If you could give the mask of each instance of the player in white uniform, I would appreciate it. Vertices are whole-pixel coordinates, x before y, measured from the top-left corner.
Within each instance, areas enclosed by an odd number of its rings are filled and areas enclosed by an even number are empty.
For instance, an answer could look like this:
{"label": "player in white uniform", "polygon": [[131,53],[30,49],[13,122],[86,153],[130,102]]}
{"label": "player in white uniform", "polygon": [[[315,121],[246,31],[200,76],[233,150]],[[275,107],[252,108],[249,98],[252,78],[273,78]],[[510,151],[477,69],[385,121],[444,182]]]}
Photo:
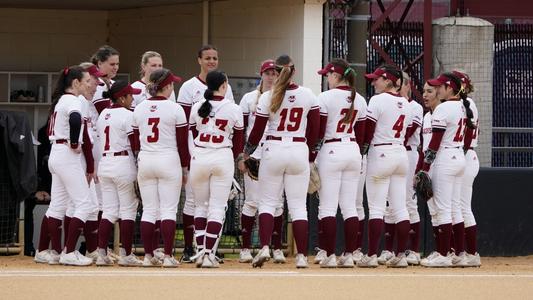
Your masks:
{"label": "player in white uniform", "polygon": [[242,109],[232,101],[224,98],[227,88],[227,78],[224,73],[217,71],[210,71],[206,77],[207,89],[204,94],[205,99],[192,106],[189,124],[194,137],[195,147],[192,154],[191,163],[190,179],[195,199],[195,226],[197,247],[201,254],[196,261],[196,266],[204,268],[218,268],[219,264],[213,252],[214,247],[222,229],[229,195],[232,186],[235,164],[234,160],[242,152],[244,143],[244,129]]}
{"label": "player in white uniform", "polygon": [[113,265],[113,261],[108,257],[107,244],[115,222],[120,219],[120,236],[122,244],[121,256],[118,265],[129,266],[139,266],[143,263],[131,253],[134,230],[134,226],[138,204],[138,200],[134,191],[134,183],[137,173],[133,151],[137,146],[133,132],[133,113],[130,109],[133,95],[141,94],[141,90],[132,88],[126,81],[117,81],[111,86],[110,90],[103,93],[104,97],[111,99],[114,105],[103,110],[97,122],[98,135],[102,137],[101,150],[102,156],[98,169],[98,176],[101,183],[103,203],[103,212],[98,231],[98,253],[96,264],[100,266]]}
{"label": "player in white uniform", "polygon": [[[423,120],[421,140],[422,147],[415,172],[415,175],[422,168],[424,157],[423,153],[428,149],[432,134],[432,113],[441,102],[437,94],[437,89],[426,82],[424,86],[423,93],[424,106],[429,110],[424,116]],[[436,210],[433,197],[427,201],[428,209],[431,217],[432,229],[435,245],[435,249],[439,249],[439,228],[436,219]],[[425,261],[438,253],[438,251],[434,251],[420,262]],[[431,177],[433,168],[428,173]]]}
{"label": "player in white uniform", "polygon": [[[453,224],[458,224],[463,222],[460,212],[460,199],[461,179],[463,175],[465,166],[465,159],[463,149],[463,143],[465,127],[475,128],[471,119],[473,115],[466,98],[461,102],[460,96],[463,90],[461,86],[461,80],[452,73],[443,73],[435,79],[428,80],[428,84],[437,87],[438,98],[446,100],[436,108],[432,116],[432,136],[429,146],[424,155],[424,163],[420,172],[427,172],[431,166],[433,170],[431,175],[436,209],[435,218],[439,228],[439,252],[430,259],[420,262],[427,267],[452,267],[452,255],[448,255],[451,249],[450,244]],[[459,209],[459,214],[453,213],[454,207]],[[462,233],[456,230],[455,234],[464,234],[464,225]]]}
{"label": "player in white uniform", "polygon": [[[366,102],[362,96],[356,93],[355,86],[355,72],[344,59],[334,59],[317,73],[327,77],[329,89],[318,96],[320,108],[320,126],[319,137],[321,146],[318,155],[318,170],[321,180],[321,186],[319,192],[320,203],[318,212],[319,224],[319,243],[324,249],[319,251],[315,258],[315,262],[319,261],[321,268],[354,267],[353,254],[356,248],[359,221],[356,205],[356,197],[361,166],[361,152],[358,144],[362,144],[365,126]],[[336,216],[338,207],[340,207],[344,222],[344,231],[345,249],[337,265],[337,259],[335,255],[336,237]]]}
{"label": "player in white uniform", "polygon": [[[411,123],[406,130],[405,141],[405,145],[408,157],[408,168],[406,184],[406,204],[410,220],[410,228],[409,235],[410,245],[406,254],[406,259],[409,265],[418,265],[420,260],[419,248],[420,226],[420,217],[418,211],[417,200],[414,196],[414,192],[413,185],[410,179],[414,176],[419,154],[418,149],[420,142],[420,134],[423,117],[423,108],[419,103],[411,98],[411,80],[409,76],[406,72],[402,72],[403,78],[403,83],[399,91],[400,95],[404,97],[409,101],[409,105],[411,112]],[[378,259],[379,264],[385,264],[387,260],[393,257],[393,247],[395,232],[395,227],[390,208],[387,208],[384,219],[385,225],[385,238],[384,249]]]}
{"label": "player in white uniform", "polygon": [[397,247],[396,256],[387,261],[387,266],[394,267],[408,267],[405,255],[409,231],[409,215],[407,211],[405,202],[406,188],[406,180],[408,161],[406,150],[404,146],[406,128],[411,124],[409,101],[396,92],[401,85],[403,80],[402,72],[392,66],[386,65],[376,69],[373,73],[364,75],[367,79],[371,80],[377,94],[370,99],[367,112],[365,139],[365,148],[369,145],[366,184],[368,200],[369,214],[368,234],[369,238],[368,253],[357,263],[359,267],[378,267],[377,251],[384,224],[383,220],[387,201],[391,210],[393,220],[396,225],[397,241]]}
{"label": "player in white uniform", "polygon": [[[141,58],[141,78],[137,81],[131,84],[133,88],[140,89],[141,93],[137,95],[133,95],[133,100],[131,108],[134,109],[136,105],[147,99],[151,97],[146,89],[146,85],[149,81],[150,75],[155,70],[163,68],[163,63],[162,56],[158,52],[152,51],[146,51]],[[168,99],[171,101],[176,102],[176,96],[174,90]]]}
{"label": "player in white uniform", "polygon": [[98,49],[91,59],[92,63],[95,64],[102,73],[107,75],[101,79],[93,99],[94,109],[93,113],[100,114],[102,110],[110,106],[112,101],[103,97],[103,92],[108,90],[113,83],[114,83],[113,78],[117,75],[119,68],[119,52],[115,49],[108,45],[104,45]]}
{"label": "player in white uniform", "polygon": [[310,89],[298,86],[291,81],[295,71],[293,62],[289,56],[283,55],[276,59],[276,66],[279,76],[272,89],[261,96],[257,105],[255,123],[245,148],[245,159],[254,152],[259,144],[268,121],[266,142],[264,143],[259,172],[259,180],[261,200],[259,204],[259,234],[262,248],[252,262],[254,267],[259,267],[270,258],[269,248],[274,222],[274,214],[280,203],[279,191],[283,188],[285,192],[297,247],[296,268],[307,268],[308,225],[306,204],[307,190],[310,174],[311,149],[315,149],[319,126],[319,108],[317,99]]}
{"label": "player in white uniform", "polygon": [[[244,176],[245,190],[245,201],[242,208],[241,218],[242,238],[242,247],[239,257],[239,262],[244,263],[250,263],[253,259],[250,249],[252,232],[260,199],[258,181],[252,179],[245,174]],[[249,136],[253,127],[255,120],[255,112],[259,98],[265,92],[270,90],[278,75],[276,71],[274,60],[267,60],[262,63],[260,70],[261,81],[257,89],[244,95],[240,102],[240,106],[243,112],[243,118],[246,129],[247,136]],[[273,254],[273,261],[276,263],[285,263],[286,261],[282,249],[283,202],[274,213],[274,226],[272,238]],[[262,145],[267,137],[263,134],[260,144],[251,156],[259,160],[261,159]],[[244,164],[239,167],[244,171]],[[280,197],[282,197],[282,191],[280,191]]]}
{"label": "player in white uniform", "polygon": [[145,249],[145,255],[143,266],[161,266],[161,261],[153,256],[153,244],[155,229],[155,222],[159,216],[161,220],[161,234],[163,238],[164,252],[163,267],[177,267],[178,263],[172,255],[175,235],[177,210],[182,183],[186,183],[189,162],[188,135],[188,124],[182,108],[168,99],[174,88],[174,82],[180,82],[180,78],[175,76],[168,70],[163,68],[152,73],[147,87],[152,97],[142,102],[135,108],[133,121],[134,132],[138,130],[140,143],[140,151],[138,159],[138,181],[143,203],[143,213],[141,221],[141,235]]}
{"label": "player in white uniform", "polygon": [[[462,261],[456,261],[455,264],[458,265],[472,267],[477,267],[481,265],[480,255],[477,252],[477,228],[476,221],[471,207],[473,183],[479,171],[479,161],[475,149],[478,145],[479,119],[479,114],[475,103],[471,98],[467,98],[473,114],[472,122],[477,126],[473,129],[467,127],[465,132],[464,147],[466,165],[464,175],[461,181],[461,210],[464,221],[464,227],[466,247],[464,248],[465,252],[461,252],[456,246],[456,256]],[[457,71],[452,72],[461,79],[464,92],[464,97],[473,92],[473,87],[468,75]],[[455,243],[461,245],[462,241],[458,239],[463,237],[454,235]],[[462,225],[457,223],[456,228]]]}
{"label": "player in white uniform", "polygon": [[[218,51],[214,46],[206,45],[199,50],[197,59],[200,66],[200,74],[183,83],[179,91],[177,101],[184,110],[188,121],[192,106],[203,98],[204,93],[207,88],[205,81],[208,72],[218,69]],[[186,197],[183,209],[183,218],[184,238],[185,246],[183,254],[180,261],[187,263],[192,263],[191,257],[194,255],[193,243],[194,229],[194,221],[195,201],[193,195],[192,188],[189,181],[185,186]],[[229,84],[226,93],[225,98],[229,100],[234,101],[232,90]],[[193,137],[189,136],[189,150],[192,152],[194,148]]]}
{"label": "player in white uniform", "polygon": [[[53,249],[50,253],[50,263],[55,264],[59,263],[69,265],[91,265],[93,260],[80,254],[75,248],[77,242],[88,216],[95,208],[89,199],[89,189],[88,184],[92,179],[92,174],[86,174],[82,167],[81,158],[81,149],[80,144],[82,140],[83,125],[82,118],[82,103],[78,97],[86,91],[89,87],[91,79],[88,73],[82,68],[78,66],[63,69],[59,77],[53,96],[49,126],[49,136],[52,146],[49,162],[49,167],[52,177],[51,203],[46,213],[49,233]],[[69,233],[64,250],[61,252],[61,224],[66,212],[69,199],[74,203],[74,214],[68,229]],[[61,253],[59,260],[56,259],[59,252]]]}

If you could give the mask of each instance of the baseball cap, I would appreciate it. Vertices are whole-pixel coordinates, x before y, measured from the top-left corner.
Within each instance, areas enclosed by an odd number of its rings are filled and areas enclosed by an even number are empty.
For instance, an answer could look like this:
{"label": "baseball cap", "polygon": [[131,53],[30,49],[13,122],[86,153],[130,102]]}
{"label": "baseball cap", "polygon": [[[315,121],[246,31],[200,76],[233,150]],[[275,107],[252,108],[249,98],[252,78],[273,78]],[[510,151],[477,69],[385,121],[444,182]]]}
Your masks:
{"label": "baseball cap", "polygon": [[427,83],[431,86],[440,86],[445,84],[453,88],[454,90],[459,88],[454,81],[450,78],[443,74],[441,74],[436,78],[428,80]]}
{"label": "baseball cap", "polygon": [[100,71],[96,65],[91,65],[91,66],[86,69],[86,70],[91,76],[100,77],[104,77],[107,75]]}
{"label": "baseball cap", "polygon": [[383,69],[379,68],[372,73],[366,74],[364,75],[367,80],[371,81],[376,79],[380,77],[384,77],[385,79],[389,79],[394,82],[396,82],[399,78]]}
{"label": "baseball cap", "polygon": [[273,60],[267,60],[263,62],[260,69],[260,75],[262,75],[265,71],[273,69],[276,69],[275,61]]}
{"label": "baseball cap", "polygon": [[452,73],[458,77],[462,82],[468,85],[470,85],[471,84],[469,76],[464,73],[457,71],[453,71]]}
{"label": "baseball cap", "polygon": [[176,76],[170,72],[169,73],[165,79],[160,83],[159,82],[158,88],[160,89],[166,86],[167,85],[171,84],[172,82],[176,82],[178,83],[182,81],[182,78],[177,76]]}
{"label": "baseball cap", "polygon": [[334,72],[343,75],[346,70],[343,68],[339,66],[336,66],[330,63],[329,63],[322,69],[316,72],[320,75],[324,76],[328,74],[330,72]]}
{"label": "baseball cap", "polygon": [[131,85],[128,85],[119,91],[113,94],[114,99],[117,99],[121,97],[129,94],[136,95],[141,93],[142,91],[141,89],[137,89],[132,87]]}

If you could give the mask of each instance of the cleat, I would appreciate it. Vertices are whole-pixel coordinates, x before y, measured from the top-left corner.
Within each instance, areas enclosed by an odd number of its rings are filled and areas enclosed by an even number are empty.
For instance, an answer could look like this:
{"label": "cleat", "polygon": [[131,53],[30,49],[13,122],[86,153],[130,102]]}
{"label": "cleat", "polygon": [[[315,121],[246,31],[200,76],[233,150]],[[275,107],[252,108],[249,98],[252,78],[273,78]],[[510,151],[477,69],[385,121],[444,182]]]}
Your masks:
{"label": "cleat", "polygon": [[96,260],[96,266],[113,266],[114,264],[113,260],[108,256],[107,255],[103,255],[99,254]]}
{"label": "cleat", "polygon": [[251,251],[248,249],[241,249],[239,256],[239,262],[242,263],[248,263],[252,262],[253,258],[252,254],[251,256]]}
{"label": "cleat", "polygon": [[317,253],[314,259],[314,264],[318,264],[324,259],[327,257],[327,253],[326,251],[321,249],[317,247],[314,249],[318,252]]}
{"label": "cleat", "polygon": [[268,246],[264,246],[253,259],[252,264],[253,268],[259,267],[260,268],[262,267],[264,263],[270,259],[269,247]]}
{"label": "cleat", "polygon": [[378,267],[379,263],[378,264],[378,259],[376,254],[375,254],[371,256],[365,255],[363,257],[360,261],[357,262],[357,267],[364,268],[374,268]]}
{"label": "cleat", "polygon": [[396,255],[392,252],[387,250],[383,250],[378,258],[378,263],[381,265],[385,265],[387,261],[395,256]]}
{"label": "cleat", "polygon": [[361,248],[356,249],[353,253],[353,259],[354,263],[356,263],[362,259],[364,255],[362,251],[361,252]]}
{"label": "cleat", "polygon": [[202,261],[201,268],[220,268],[219,263],[215,255],[213,254],[206,254],[205,256],[204,254]]}
{"label": "cleat", "polygon": [[162,263],[163,268],[177,268],[179,264],[179,262],[172,256],[165,256],[163,260],[163,265]]}
{"label": "cleat", "polygon": [[322,260],[321,260],[320,264],[320,268],[335,268],[337,267],[337,263],[335,254],[330,254],[332,255],[328,256]]}
{"label": "cleat", "polygon": [[352,253],[348,252],[349,253],[345,253],[339,257],[337,268],[353,268],[355,265]]}
{"label": "cleat", "polygon": [[300,253],[296,255],[295,260],[296,264],[296,268],[307,268],[309,267],[307,257]]}
{"label": "cleat", "polygon": [[423,265],[421,261],[421,265],[425,267],[436,268],[452,267],[452,261],[453,257],[452,255],[444,256],[443,257],[440,253],[436,253],[431,259],[426,262],[423,263]]}
{"label": "cleat", "polygon": [[406,254],[406,259],[408,264],[411,265],[419,265],[420,263],[420,254],[416,252],[412,251],[407,251]]}
{"label": "cleat", "polygon": [[143,261],[142,261],[136,257],[132,252],[131,254],[126,256],[127,255],[120,256],[118,263],[119,266],[128,267],[136,267],[141,266],[143,265]]}
{"label": "cleat", "polygon": [[404,253],[401,253],[390,259],[386,262],[386,266],[392,268],[406,268],[408,267],[408,263],[406,257]]}
{"label": "cleat", "polygon": [[69,253],[62,252],[60,256],[59,263],[64,265],[79,266],[88,266],[92,264],[93,263],[93,259],[85,256],[80,253],[80,252],[76,250]]}
{"label": "cleat", "polygon": [[48,264],[50,260],[50,254],[48,249],[46,250],[40,251],[36,251],[35,255],[34,260],[36,263],[41,263]]}
{"label": "cleat", "polygon": [[148,254],[146,255],[145,256],[142,265],[144,267],[159,267],[162,265],[161,261],[157,258],[149,254]]}
{"label": "cleat", "polygon": [[273,262],[277,264],[282,264],[286,263],[286,259],[282,250],[281,249],[277,249],[273,251]]}

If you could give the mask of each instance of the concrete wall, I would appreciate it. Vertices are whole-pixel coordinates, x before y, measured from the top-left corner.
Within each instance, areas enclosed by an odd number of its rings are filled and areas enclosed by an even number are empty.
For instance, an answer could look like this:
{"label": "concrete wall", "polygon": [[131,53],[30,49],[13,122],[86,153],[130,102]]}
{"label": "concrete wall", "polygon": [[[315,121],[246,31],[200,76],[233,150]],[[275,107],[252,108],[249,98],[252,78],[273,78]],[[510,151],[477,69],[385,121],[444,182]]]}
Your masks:
{"label": "concrete wall", "polygon": [[101,45],[105,43],[107,35],[107,12],[103,11],[44,10],[24,9],[0,9],[0,46],[0,69],[8,71],[57,71],[68,65],[76,64],[89,58],[92,53]]}

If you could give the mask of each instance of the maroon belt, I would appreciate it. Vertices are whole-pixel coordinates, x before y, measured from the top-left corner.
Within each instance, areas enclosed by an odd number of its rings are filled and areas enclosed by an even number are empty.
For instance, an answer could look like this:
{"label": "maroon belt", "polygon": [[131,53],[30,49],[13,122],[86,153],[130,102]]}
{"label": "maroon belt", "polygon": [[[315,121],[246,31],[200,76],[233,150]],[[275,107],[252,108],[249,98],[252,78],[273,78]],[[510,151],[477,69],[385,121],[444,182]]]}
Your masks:
{"label": "maroon belt", "polygon": [[372,146],[377,147],[382,146],[393,145],[393,143],[381,143],[379,144],[375,144]]}
{"label": "maroon belt", "polygon": [[[282,137],[272,136],[270,135],[266,137],[266,140],[271,140],[282,141],[283,139]],[[292,137],[292,141],[295,142],[306,142],[306,138],[302,137]]]}
{"label": "maroon belt", "polygon": [[[324,142],[325,143],[327,143],[340,142],[344,140],[340,138],[335,138],[333,139],[329,139]],[[357,140],[354,138],[350,138],[349,140],[350,142],[354,142]]]}
{"label": "maroon belt", "polygon": [[412,149],[412,147],[408,145],[406,146],[405,147],[407,151],[411,151]]}
{"label": "maroon belt", "polygon": [[54,143],[59,144],[67,144],[68,142],[68,140],[66,139],[58,139],[54,141]]}
{"label": "maroon belt", "polygon": [[106,156],[129,156],[128,151],[124,150],[124,151],[109,153],[103,153],[104,158]]}

